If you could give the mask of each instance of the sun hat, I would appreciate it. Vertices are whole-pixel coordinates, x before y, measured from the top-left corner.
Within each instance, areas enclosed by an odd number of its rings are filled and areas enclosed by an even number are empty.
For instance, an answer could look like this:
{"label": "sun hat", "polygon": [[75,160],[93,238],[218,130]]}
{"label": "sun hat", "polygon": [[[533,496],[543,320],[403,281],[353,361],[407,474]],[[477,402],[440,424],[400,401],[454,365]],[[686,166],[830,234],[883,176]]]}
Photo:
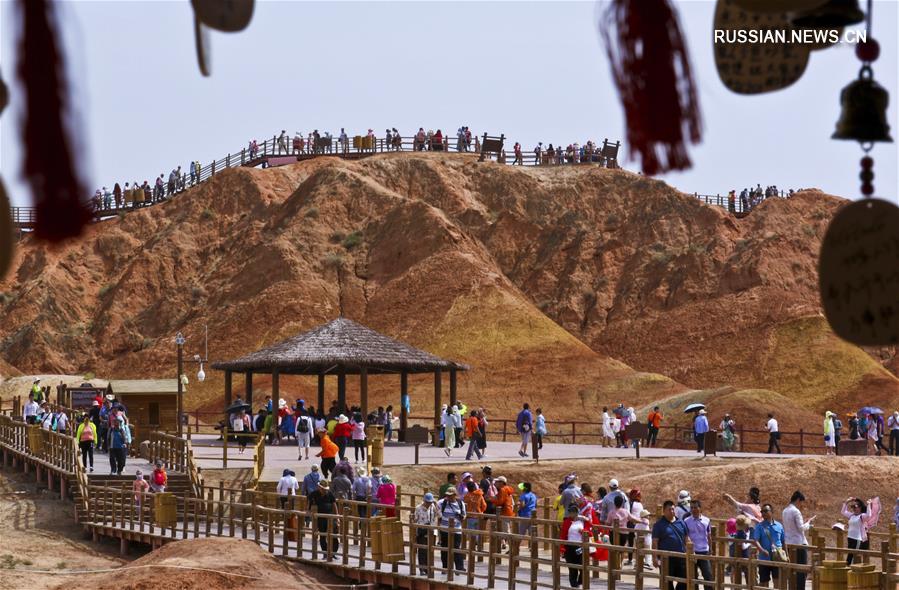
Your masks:
{"label": "sun hat", "polygon": [[364,476],[365,474],[365,468],[360,466],[356,468],[356,474],[359,476]]}
{"label": "sun hat", "polygon": [[423,499],[424,502],[430,503],[434,501],[434,497],[433,493],[429,492],[428,492],[424,494]]}
{"label": "sun hat", "polygon": [[464,472],[461,477],[462,480],[465,480],[466,478],[473,477],[471,472]]}
{"label": "sun hat", "polygon": [[92,406],[98,406],[100,405],[98,401],[97,400],[93,400],[92,402]]}
{"label": "sun hat", "polygon": [[384,484],[391,483],[391,477],[388,475],[383,475],[381,478],[381,483]]}
{"label": "sun hat", "polygon": [[831,526],[832,530],[836,530],[845,531],[846,529],[845,525],[841,523],[835,523]]}
{"label": "sun hat", "polygon": [[701,415],[705,415],[706,413],[707,412],[703,409],[700,409],[698,413]]}
{"label": "sun hat", "polygon": [[612,489],[616,489],[620,486],[618,480],[613,478],[614,479],[610,479],[609,484],[610,488]]}
{"label": "sun hat", "polygon": [[113,394],[107,394],[105,397],[106,400],[113,401],[115,398]]}
{"label": "sun hat", "polygon": [[507,483],[507,478],[504,476],[498,476],[498,477],[494,479],[499,482]]}
{"label": "sun hat", "polygon": [[678,495],[678,500],[681,501],[687,501],[691,500],[690,492],[686,490],[681,490]]}
{"label": "sun hat", "polygon": [[524,484],[525,483],[521,482],[517,484],[517,486],[518,490],[523,491],[524,489]]}
{"label": "sun hat", "polygon": [[642,518],[644,518],[651,515],[650,511],[645,509],[642,509],[639,515]]}
{"label": "sun hat", "polygon": [[311,467],[311,471],[314,472],[320,471],[318,465],[312,465]]}
{"label": "sun hat", "polygon": [[327,480],[323,479],[319,482],[318,486],[324,489],[329,489],[329,483]]}
{"label": "sun hat", "polygon": [[448,487],[444,494],[448,496],[455,495],[458,493],[455,487]]}
{"label": "sun hat", "polygon": [[278,403],[279,409],[282,409],[287,407],[288,405],[286,401],[282,398],[280,398]]}
{"label": "sun hat", "polygon": [[337,418],[337,422],[340,424],[343,424],[348,422],[348,418],[344,414],[340,414]]}

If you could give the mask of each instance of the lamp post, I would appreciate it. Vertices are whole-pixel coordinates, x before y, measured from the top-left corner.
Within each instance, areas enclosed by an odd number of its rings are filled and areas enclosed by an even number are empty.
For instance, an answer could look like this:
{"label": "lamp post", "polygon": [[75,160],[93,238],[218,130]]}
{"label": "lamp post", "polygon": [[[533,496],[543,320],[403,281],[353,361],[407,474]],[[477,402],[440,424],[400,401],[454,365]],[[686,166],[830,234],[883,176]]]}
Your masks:
{"label": "lamp post", "polygon": [[[177,409],[177,418],[178,426],[177,431],[179,437],[183,435],[185,417],[183,413],[184,408],[183,403],[184,386],[187,382],[187,378],[183,373],[183,347],[186,341],[182,333],[178,332],[175,338],[175,342],[177,346],[177,390],[178,394]],[[195,354],[192,362],[199,363],[199,370],[197,374],[198,381],[203,382],[206,376],[205,372],[203,368],[203,364],[208,362],[208,326],[204,325],[204,356],[201,358],[199,354]]]}
{"label": "lamp post", "polygon": [[183,411],[183,386],[182,382],[183,366],[183,347],[185,339],[182,333],[178,332],[175,339],[177,347],[177,428],[178,436],[181,437],[183,433],[182,415]]}

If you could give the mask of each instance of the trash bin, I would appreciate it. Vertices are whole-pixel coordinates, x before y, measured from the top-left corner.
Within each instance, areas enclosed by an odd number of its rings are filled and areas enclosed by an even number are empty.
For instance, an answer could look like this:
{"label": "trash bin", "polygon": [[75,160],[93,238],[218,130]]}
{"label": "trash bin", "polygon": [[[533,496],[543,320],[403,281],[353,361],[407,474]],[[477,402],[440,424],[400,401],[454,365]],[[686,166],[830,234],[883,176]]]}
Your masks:
{"label": "trash bin", "polygon": [[384,427],[381,425],[368,425],[366,428],[366,436],[368,441],[370,453],[370,459],[371,465],[379,467],[383,466],[384,445]]}
{"label": "trash bin", "polygon": [[174,493],[164,492],[154,494],[154,510],[155,524],[160,527],[173,527],[177,519],[177,499]]}
{"label": "trash bin", "polygon": [[35,456],[40,456],[43,454],[44,442],[42,428],[38,425],[27,426],[28,430],[28,447],[31,454]]}

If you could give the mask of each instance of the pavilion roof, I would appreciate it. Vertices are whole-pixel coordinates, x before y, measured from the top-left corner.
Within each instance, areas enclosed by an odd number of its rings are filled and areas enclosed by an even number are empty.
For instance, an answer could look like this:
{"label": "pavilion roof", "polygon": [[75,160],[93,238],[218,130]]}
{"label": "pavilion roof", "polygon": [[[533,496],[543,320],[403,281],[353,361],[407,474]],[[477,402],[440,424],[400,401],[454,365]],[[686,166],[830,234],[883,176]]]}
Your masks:
{"label": "pavilion roof", "polygon": [[212,367],[219,370],[271,373],[274,368],[281,374],[317,374],[336,373],[357,374],[364,368],[369,374],[384,373],[423,373],[449,369],[468,370],[469,366],[437,357],[427,352],[398,341],[346,318],[339,318],[314,329],[233,360],[213,363]]}

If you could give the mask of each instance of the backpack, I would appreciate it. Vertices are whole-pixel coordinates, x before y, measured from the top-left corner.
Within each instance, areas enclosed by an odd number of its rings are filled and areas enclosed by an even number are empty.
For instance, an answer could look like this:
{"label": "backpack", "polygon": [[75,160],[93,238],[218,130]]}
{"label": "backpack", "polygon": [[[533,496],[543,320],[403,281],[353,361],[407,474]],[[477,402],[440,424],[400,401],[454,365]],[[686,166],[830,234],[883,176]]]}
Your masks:
{"label": "backpack", "polygon": [[154,471],[154,483],[157,485],[164,485],[166,481],[165,474],[163,471]]}
{"label": "backpack", "polygon": [[309,427],[308,418],[304,416],[301,416],[298,421],[297,426],[297,431],[304,434],[309,432]]}

